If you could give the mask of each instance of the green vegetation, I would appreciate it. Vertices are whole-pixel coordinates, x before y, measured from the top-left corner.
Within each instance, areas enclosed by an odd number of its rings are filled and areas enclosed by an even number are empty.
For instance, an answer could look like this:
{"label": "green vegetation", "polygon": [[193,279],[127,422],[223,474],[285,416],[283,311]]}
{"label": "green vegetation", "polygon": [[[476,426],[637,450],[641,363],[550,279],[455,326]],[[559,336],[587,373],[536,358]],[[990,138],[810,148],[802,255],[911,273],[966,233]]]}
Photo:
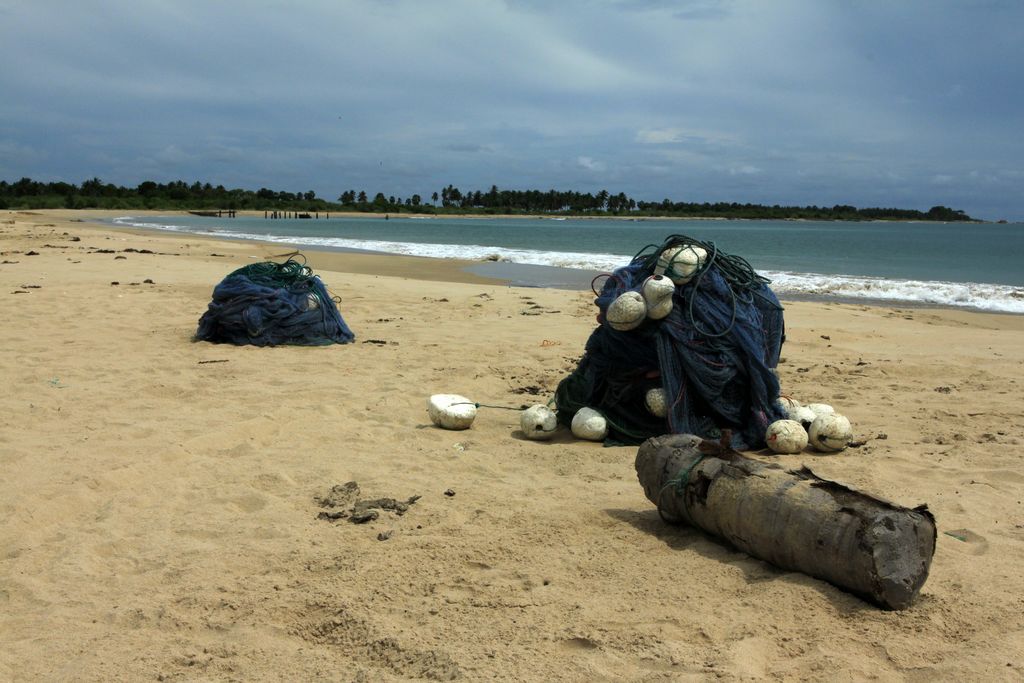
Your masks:
{"label": "green vegetation", "polygon": [[228,190],[221,185],[215,186],[196,182],[191,185],[182,181],[175,181],[165,184],[146,181],[133,188],[120,187],[96,178],[84,181],[80,186],[63,182],[43,183],[23,178],[13,184],[0,180],[0,208],[37,209],[55,208],[94,209],[208,210],[225,209],[248,210],[320,210],[337,210],[339,206],[316,197],[313,191],[296,193],[278,192],[264,188],[255,192],[241,189]]}
{"label": "green vegetation", "polygon": [[333,202],[318,198],[313,191],[293,193],[262,188],[256,191],[226,188],[208,183],[175,181],[166,184],[146,181],[133,188],[121,187],[93,178],[78,185],[63,182],[45,183],[23,178],[15,182],[0,181],[0,209],[35,209],[58,208],[87,209],[213,210],[222,209],[269,211],[324,212],[365,212],[451,214],[545,214],[565,216],[694,217],[749,219],[974,221],[965,212],[937,205],[926,211],[890,208],[858,208],[846,205],[827,207],[768,206],[756,204],[675,202],[669,199],[658,202],[636,201],[623,193],[613,194],[603,190],[595,194],[570,191],[500,190],[494,185],[487,191],[462,191],[451,185],[431,194],[429,204],[417,193],[406,199],[378,192],[371,200],[365,191],[346,190]]}

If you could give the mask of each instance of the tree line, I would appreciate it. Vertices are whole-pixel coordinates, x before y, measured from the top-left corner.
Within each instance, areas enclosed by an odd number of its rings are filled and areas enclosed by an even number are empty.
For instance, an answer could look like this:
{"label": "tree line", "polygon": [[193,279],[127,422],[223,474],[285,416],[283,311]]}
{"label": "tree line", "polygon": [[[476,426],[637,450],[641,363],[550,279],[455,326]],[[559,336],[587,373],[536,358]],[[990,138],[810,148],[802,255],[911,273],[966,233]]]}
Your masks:
{"label": "tree line", "polygon": [[818,206],[788,206],[727,202],[678,202],[666,198],[659,202],[637,201],[623,193],[540,190],[501,190],[494,184],[487,190],[462,191],[451,184],[425,198],[416,193],[406,198],[377,192],[372,197],[364,190],[344,190],[335,202],[317,197],[314,191],[297,192],[277,191],[266,188],[257,190],[231,189],[197,181],[190,184],[181,180],[164,183],[145,181],[134,187],[117,186],[94,177],[77,185],[64,182],[42,183],[26,177],[14,182],[0,181],[0,209],[43,209],[47,208],[98,209],[206,210],[210,209],[377,212],[396,213],[409,212],[439,214],[536,214],[645,217],[651,216],[750,219],[974,221],[965,212],[939,205],[926,211],[894,208],[859,208],[848,205]]}

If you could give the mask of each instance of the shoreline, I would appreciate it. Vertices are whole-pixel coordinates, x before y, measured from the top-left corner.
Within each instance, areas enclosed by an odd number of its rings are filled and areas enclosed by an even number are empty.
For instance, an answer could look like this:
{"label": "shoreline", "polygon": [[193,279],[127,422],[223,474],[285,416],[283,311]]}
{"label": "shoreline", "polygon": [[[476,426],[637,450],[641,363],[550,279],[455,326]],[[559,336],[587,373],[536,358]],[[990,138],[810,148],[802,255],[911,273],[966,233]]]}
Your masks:
{"label": "shoreline", "polygon": [[[306,257],[307,263],[315,272],[320,270],[370,276],[391,277],[428,282],[485,285],[521,289],[563,291],[592,296],[588,282],[597,272],[548,266],[393,254],[338,248],[311,247],[242,238],[228,238],[145,228],[120,227],[100,222],[124,215],[122,211],[88,211],[61,209],[0,212],[0,216],[27,218],[39,225],[73,229],[77,227],[106,239],[125,240],[124,235],[186,246],[186,255],[216,262],[227,255],[215,252],[205,257],[191,254],[190,243],[218,245],[218,249],[246,262],[258,259],[269,260],[282,257],[293,247]],[[964,307],[902,301],[809,295],[779,296],[782,304],[834,306],[869,309],[881,309],[929,312],[968,320],[975,316],[1005,319],[1011,328],[1024,330],[1024,315],[1012,312],[990,311]],[[517,272],[533,270],[561,272],[574,286],[551,287],[519,281]],[[149,211],[141,215],[169,215],[188,213]],[[480,270],[498,270],[493,275],[481,274]],[[63,222],[59,226],[50,220]]]}
{"label": "shoreline", "polygon": [[[94,220],[95,213],[90,211],[90,215],[79,220],[97,229],[146,237],[157,236],[186,243],[190,240],[223,245],[226,250],[229,245],[257,245],[261,258],[272,259],[290,251],[298,251],[306,257],[308,265],[316,270],[322,269],[371,275],[402,277],[432,281],[443,281],[486,284],[508,284],[504,279],[486,277],[474,274],[464,269],[480,262],[457,259],[440,259],[343,248],[314,247],[246,238],[226,238],[221,236],[163,230],[156,228],[121,227]],[[140,215],[184,215],[188,212],[149,212]],[[124,215],[124,212],[110,211],[102,219],[109,219]]]}
{"label": "shoreline", "polygon": [[[530,264],[488,259],[478,260],[413,256],[408,258],[427,258],[432,261],[449,260],[459,265],[467,279],[497,280],[508,285],[535,288],[547,288],[589,290],[591,282],[603,271]],[[837,294],[823,294],[794,291],[776,291],[781,301],[829,302],[888,307],[900,306],[915,309],[958,310],[1005,315],[1024,315],[1024,311],[1009,311],[993,310],[978,306],[968,306],[912,300]],[[354,248],[316,245],[302,245],[286,242],[272,242],[246,237],[230,237],[163,230],[157,228],[115,227],[119,229],[234,241],[247,241],[284,247],[290,246],[304,253],[324,252],[331,253],[375,254],[379,256],[397,257],[397,255]],[[188,215],[187,211],[167,212],[152,211],[132,215]],[[109,211],[97,221],[99,225],[111,226],[101,222],[117,216],[119,212]],[[242,216],[259,218],[259,212],[240,212]],[[963,286],[987,286],[980,283],[963,283]],[[857,276],[838,276],[857,280]],[[497,216],[479,216],[483,218],[501,218]],[[394,269],[387,269],[388,274],[395,274]],[[383,219],[384,214],[375,214],[376,217]],[[1008,285],[990,285],[1003,288]]]}
{"label": "shoreline", "polygon": [[[108,231],[107,240],[116,235],[127,234],[145,238],[156,238],[186,245],[193,241],[221,245],[221,250],[245,255],[247,259],[273,260],[288,254],[290,248],[302,254],[312,269],[373,276],[396,277],[422,281],[488,285],[533,290],[575,291],[591,295],[590,282],[599,272],[557,267],[526,264],[393,254],[353,249],[290,244],[245,238],[229,238],[163,230],[156,228],[121,227],[101,222],[124,215],[121,211],[88,211],[61,209],[60,210],[6,211],[7,215],[66,221],[69,227],[77,226],[101,232]],[[1017,321],[1024,330],[1024,314],[957,306],[908,301],[789,293],[779,296],[781,304],[812,304],[915,311],[930,311],[947,314],[961,314],[967,318],[971,316],[995,316]],[[543,273],[547,279],[558,278],[560,285],[538,284],[536,280],[524,279],[522,274]],[[140,215],[185,215],[188,211],[168,212],[150,211]],[[222,258],[219,254],[209,258]]]}

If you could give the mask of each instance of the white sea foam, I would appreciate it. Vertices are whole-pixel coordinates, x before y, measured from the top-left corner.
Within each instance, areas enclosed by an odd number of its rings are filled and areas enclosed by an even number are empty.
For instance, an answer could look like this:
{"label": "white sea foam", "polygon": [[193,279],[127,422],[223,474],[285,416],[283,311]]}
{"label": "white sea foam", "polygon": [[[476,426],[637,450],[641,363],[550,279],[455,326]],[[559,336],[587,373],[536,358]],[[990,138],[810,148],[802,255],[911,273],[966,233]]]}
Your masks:
{"label": "white sea foam", "polygon": [[[859,276],[760,271],[772,281],[771,288],[784,298],[787,294],[878,301],[971,308],[985,311],[1024,314],[1024,287],[977,283],[906,280]],[[252,240],[327,248],[353,249],[425,257],[459,259],[475,261],[498,260],[505,262],[607,272],[627,264],[632,255],[597,253],[543,251],[475,245],[417,243],[336,238],[269,235],[240,232],[219,227],[215,230],[200,230],[192,226],[152,223],[126,216],[113,220],[118,224],[134,227],[165,230],[228,238]]]}
{"label": "white sea foam", "polygon": [[632,256],[568,252],[551,252],[476,245],[414,243],[312,236],[286,236],[249,233],[223,229],[200,229],[193,226],[151,223],[131,217],[113,219],[118,224],[133,227],[164,230],[209,236],[340,249],[352,249],[423,257],[457,259],[476,261],[490,260],[588,270],[609,271],[627,264]]}
{"label": "white sea foam", "polygon": [[629,262],[630,256],[568,252],[554,252],[475,245],[411,243],[314,237],[285,238],[252,236],[244,236],[245,239],[265,239],[304,245],[365,250],[405,255],[437,258],[460,259],[473,261],[498,260],[505,262],[590,270],[612,270]]}
{"label": "white sea foam", "polygon": [[827,275],[807,273],[772,272],[764,271],[764,275],[772,280],[771,288],[778,294],[792,293],[828,297],[888,301],[972,308],[986,311],[1024,314],[1024,288],[1006,285],[977,283],[909,280],[840,275]]}

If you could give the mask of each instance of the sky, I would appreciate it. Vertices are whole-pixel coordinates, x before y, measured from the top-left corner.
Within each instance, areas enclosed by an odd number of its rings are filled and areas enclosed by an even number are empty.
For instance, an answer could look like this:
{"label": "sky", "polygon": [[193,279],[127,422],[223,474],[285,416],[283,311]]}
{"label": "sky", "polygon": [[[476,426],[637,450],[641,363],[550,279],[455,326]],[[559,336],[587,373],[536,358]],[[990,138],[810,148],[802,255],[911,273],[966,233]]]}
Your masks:
{"label": "sky", "polygon": [[0,179],[78,182],[94,177],[125,186],[182,179],[255,190],[264,187],[336,199],[345,190],[425,199],[450,183],[462,190],[523,189],[624,192],[633,199],[921,209],[941,204],[987,220],[1024,220],[1024,2],[1015,0],[311,0],[0,0]]}

